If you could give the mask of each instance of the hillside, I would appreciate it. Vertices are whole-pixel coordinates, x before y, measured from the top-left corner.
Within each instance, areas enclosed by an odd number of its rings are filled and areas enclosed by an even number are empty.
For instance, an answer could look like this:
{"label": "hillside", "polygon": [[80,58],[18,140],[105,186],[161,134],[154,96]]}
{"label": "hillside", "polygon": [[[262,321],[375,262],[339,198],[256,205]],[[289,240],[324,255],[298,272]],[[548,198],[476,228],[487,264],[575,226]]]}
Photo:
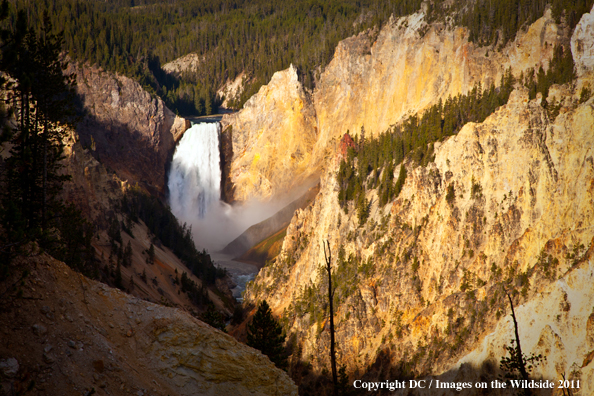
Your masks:
{"label": "hillside", "polygon": [[[419,111],[443,97],[441,93],[467,91],[475,83],[489,84],[487,77],[497,81],[505,67],[518,75],[541,63],[545,69],[551,59],[546,50],[555,40],[571,49],[578,77],[566,84],[551,86],[546,97],[517,84],[507,103],[481,122],[467,124],[456,134],[435,143],[433,155],[425,165],[409,158],[394,168],[394,176],[405,165],[408,175],[399,195],[386,205],[380,205],[380,191],[368,182],[363,191],[369,217],[361,217],[353,201],[341,208],[337,175],[343,157],[329,144],[319,195],[311,206],[295,213],[276,261],[262,270],[244,294],[247,304],[265,299],[282,318],[287,332],[294,338],[293,364],[310,364],[317,375],[329,369],[329,337],[327,317],[327,279],[319,268],[325,260],[320,243],[328,238],[334,254],[335,316],[339,362],[346,365],[351,378],[388,379],[441,375],[443,380],[471,380],[497,377],[499,362],[513,336],[505,290],[511,292],[516,306],[524,352],[546,355],[547,361],[534,370],[536,376],[548,379],[592,377],[590,326],[593,305],[591,284],[594,231],[591,226],[594,174],[592,156],[594,118],[592,88],[591,14],[585,14],[569,39],[546,13],[509,47],[486,57],[486,49],[463,43],[451,53],[465,56],[455,63],[446,58],[451,48],[442,44],[433,52],[440,55],[432,63],[425,58],[427,42],[456,32],[433,25],[423,29],[422,15],[392,21],[391,27],[408,26],[400,35],[411,39],[389,41],[391,29],[386,26],[368,54],[363,36],[342,42],[326,73],[336,70],[348,72],[335,80],[332,100],[316,102],[323,89],[314,92],[319,146],[349,131],[357,133],[363,124],[368,139],[409,111]],[[394,68],[365,67],[377,54],[395,52],[403,45],[403,53],[419,54],[394,58],[419,65],[395,74]],[[418,89],[392,91],[382,78],[394,78]],[[459,76],[471,76],[483,81],[456,79],[457,68],[444,79],[440,72],[453,64],[462,66]],[[315,389],[315,381],[304,377],[299,389]],[[348,81],[355,69],[356,82],[339,88],[338,82]],[[410,108],[385,110],[383,103],[402,106]],[[591,383],[583,384],[582,394],[592,393]],[[339,48],[357,48],[361,47],[353,56]],[[400,91],[408,95],[402,100],[392,100]],[[323,112],[325,102],[333,112]],[[442,84],[427,83],[436,77]],[[463,29],[457,32],[464,43]],[[420,28],[425,35],[413,35]]]}
{"label": "hillside", "polygon": [[38,251],[33,256],[19,263],[20,267],[30,271],[24,286],[19,287],[20,298],[16,289],[8,289],[0,304],[0,333],[4,335],[0,349],[0,394],[7,395],[27,389],[43,394],[176,395],[210,395],[214,394],[259,395],[297,395],[297,389],[285,372],[276,368],[264,355],[196,319],[184,311],[148,302],[84,277],[63,264]]}

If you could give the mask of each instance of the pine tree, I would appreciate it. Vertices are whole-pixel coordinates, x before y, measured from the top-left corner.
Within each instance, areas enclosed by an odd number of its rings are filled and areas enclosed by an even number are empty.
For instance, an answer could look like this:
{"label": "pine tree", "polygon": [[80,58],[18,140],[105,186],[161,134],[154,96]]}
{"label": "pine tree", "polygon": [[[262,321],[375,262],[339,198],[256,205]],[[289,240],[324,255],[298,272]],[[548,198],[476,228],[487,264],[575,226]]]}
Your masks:
{"label": "pine tree", "polygon": [[209,304],[207,310],[202,316],[202,320],[206,323],[215,328],[223,332],[226,332],[226,327],[225,322],[221,313],[216,310],[213,304]]}
{"label": "pine tree", "polygon": [[247,329],[247,345],[259,350],[264,354],[278,367],[283,369],[287,367],[287,358],[285,354],[283,345],[286,337],[283,333],[280,324],[274,318],[267,302],[264,300],[259,304],[258,309]]}
{"label": "pine tree", "polygon": [[148,256],[146,260],[147,263],[152,265],[153,263],[154,265],[155,255],[154,244],[153,246],[152,242],[148,250],[147,251]]}
{"label": "pine tree", "polygon": [[132,251],[131,243],[129,240],[128,242],[125,249],[123,254],[122,263],[124,267],[130,267],[132,264],[132,256],[133,252]]}
{"label": "pine tree", "polygon": [[116,268],[115,276],[114,285],[121,290],[123,290],[123,281],[121,271],[121,267],[119,261]]}
{"label": "pine tree", "polygon": [[[63,145],[65,126],[70,123],[72,114],[72,79],[63,75],[59,55],[62,44],[62,35],[53,33],[48,14],[44,14],[42,29],[39,33],[27,26],[27,14],[19,11],[14,32],[1,31],[2,53],[0,69],[12,78],[12,82],[8,84],[9,102],[13,104],[16,123],[12,135],[10,157],[6,160],[0,209],[1,230],[0,239],[8,242],[0,247],[5,267],[27,242],[34,241],[52,254],[59,256],[67,243],[75,243],[69,247],[75,249],[87,244],[86,238],[69,238],[73,224],[79,224],[77,231],[85,235],[79,212],[67,208],[59,197],[64,182],[71,177],[62,173]],[[77,267],[75,262],[67,262],[70,266]],[[92,234],[92,230],[87,227],[88,234]],[[70,256],[66,255],[60,258],[65,260]]]}

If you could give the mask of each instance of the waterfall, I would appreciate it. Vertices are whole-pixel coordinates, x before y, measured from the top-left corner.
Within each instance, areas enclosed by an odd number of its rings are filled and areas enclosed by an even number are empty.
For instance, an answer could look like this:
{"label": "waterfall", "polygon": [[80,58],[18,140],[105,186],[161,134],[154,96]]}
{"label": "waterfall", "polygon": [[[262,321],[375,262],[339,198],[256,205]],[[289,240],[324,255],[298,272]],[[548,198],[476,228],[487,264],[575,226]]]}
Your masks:
{"label": "waterfall", "polygon": [[220,187],[222,174],[219,143],[221,131],[220,124],[216,123],[197,123],[186,131],[178,143],[171,164],[168,183],[170,209],[180,222],[192,227],[192,235],[197,248],[215,252],[220,250],[250,226],[267,218],[286,204],[281,202],[274,203],[248,202],[233,207],[220,200]]}
{"label": "waterfall", "polygon": [[221,176],[219,143],[220,123],[200,123],[194,125],[184,133],[176,148],[171,165],[168,184],[170,195],[170,204],[173,214],[179,219],[186,219],[190,225],[205,217],[213,204],[219,205]]}

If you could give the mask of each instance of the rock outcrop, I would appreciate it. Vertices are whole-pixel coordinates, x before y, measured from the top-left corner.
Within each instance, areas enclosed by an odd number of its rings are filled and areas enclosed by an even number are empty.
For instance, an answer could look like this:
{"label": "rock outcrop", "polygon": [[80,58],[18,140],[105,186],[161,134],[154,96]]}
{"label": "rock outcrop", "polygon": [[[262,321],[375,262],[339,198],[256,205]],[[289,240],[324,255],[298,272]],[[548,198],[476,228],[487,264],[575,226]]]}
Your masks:
{"label": "rock outcrop", "polygon": [[576,60],[575,65],[576,71],[579,76],[583,75],[594,70],[594,7],[590,13],[584,14],[575,29],[571,41],[571,48],[574,59]]}
{"label": "rock outcrop", "polygon": [[266,356],[197,320],[185,312],[141,300],[75,273],[70,268],[46,255],[38,253],[19,264],[30,271],[19,297],[14,289],[6,289],[15,279],[6,281],[2,290],[8,290],[0,304],[0,334],[4,335],[0,348],[0,392],[25,389],[31,384],[35,391],[43,394],[178,395],[297,395],[297,389],[286,373],[274,366]]}
{"label": "rock outcrop", "polygon": [[283,196],[292,188],[301,185],[310,175],[311,154],[317,136],[316,118],[310,97],[298,80],[296,69],[292,66],[288,69],[274,74],[269,84],[261,87],[258,93],[248,100],[240,112],[224,116],[222,120],[224,139],[231,140],[233,153],[229,174],[229,178],[234,188],[234,200],[247,201],[254,198],[263,200],[275,196]]}
{"label": "rock outcrop", "polygon": [[[303,342],[295,349],[296,357],[311,363],[318,371],[328,367],[329,339],[324,301],[325,283],[320,267],[324,259],[320,241],[329,239],[335,260],[337,338],[340,361],[348,363],[351,374],[371,370],[372,374],[386,377],[429,374],[461,380],[496,377],[498,364],[513,335],[504,288],[513,294],[517,309],[524,352],[547,355],[548,360],[536,369],[534,375],[556,381],[564,374],[570,379],[582,379],[582,394],[594,393],[592,358],[591,332],[594,265],[594,134],[594,97],[580,104],[579,87],[591,84],[594,78],[590,72],[574,83],[552,87],[546,102],[560,106],[559,115],[543,108],[541,96],[531,101],[523,88],[513,92],[508,103],[479,124],[468,123],[458,134],[435,146],[435,160],[426,167],[415,167],[407,162],[408,176],[402,192],[394,202],[379,208],[376,190],[369,191],[370,220],[360,225],[352,203],[346,212],[339,207],[336,160],[322,178],[320,195],[310,207],[297,211],[288,229],[281,253],[275,263],[263,269],[246,291],[245,301],[253,303],[264,298],[288,322],[287,329]],[[324,130],[321,109],[317,108],[320,131]],[[584,61],[577,55],[576,65]]]}
{"label": "rock outcrop", "polygon": [[318,174],[326,165],[339,139],[348,131],[355,137],[364,126],[368,137],[383,132],[406,116],[418,112],[451,96],[467,93],[479,83],[484,87],[494,84],[499,85],[503,73],[509,68],[515,76],[530,68],[548,68],[555,44],[568,44],[568,32],[557,25],[548,12],[499,52],[493,47],[480,47],[468,41],[468,30],[442,23],[426,24],[423,13],[391,20],[378,32],[368,31],[340,42],[331,61],[324,70],[311,96],[302,89],[292,68],[275,74],[268,86],[264,87],[238,113],[223,118],[223,124],[233,135],[233,161],[229,172],[237,200],[242,201],[250,197],[269,198],[310,175]]}
{"label": "rock outcrop", "polygon": [[177,141],[189,126],[189,122],[171,112],[159,98],[154,98],[136,82],[124,76],[114,75],[86,65],[81,66],[71,63],[65,73],[76,74],[76,90],[85,112],[85,118],[78,124],[77,131],[84,146],[89,148],[100,162],[117,173],[120,179],[126,180],[132,184],[136,182],[159,194],[164,194],[166,187],[166,171]]}
{"label": "rock outcrop", "polygon": [[174,75],[178,77],[185,72],[195,72],[199,68],[200,64],[204,59],[200,59],[199,55],[195,53],[191,53],[176,59],[163,65],[162,69],[166,72]]}

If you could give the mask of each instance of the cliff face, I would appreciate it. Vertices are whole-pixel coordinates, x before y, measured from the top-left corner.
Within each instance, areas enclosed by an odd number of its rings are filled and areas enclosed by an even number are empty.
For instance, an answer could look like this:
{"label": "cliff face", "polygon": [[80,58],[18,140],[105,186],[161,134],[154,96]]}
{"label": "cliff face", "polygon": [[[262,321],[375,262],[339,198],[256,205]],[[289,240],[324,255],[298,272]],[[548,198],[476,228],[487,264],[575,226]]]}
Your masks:
{"label": "cliff face", "polygon": [[486,87],[493,83],[498,86],[503,72],[509,68],[517,76],[528,68],[547,68],[555,44],[568,42],[567,31],[558,27],[548,12],[502,50],[497,52],[494,47],[478,47],[468,41],[466,29],[442,24],[426,24],[423,13],[392,20],[378,33],[370,31],[339,42],[333,59],[325,69],[311,97],[305,94],[291,69],[276,74],[269,85],[252,98],[240,112],[222,119],[225,127],[232,127],[234,159],[231,168],[231,180],[236,190],[236,200],[244,200],[251,196],[266,198],[283,191],[289,181],[295,184],[324,168],[337,140],[348,130],[355,135],[364,127],[368,134],[376,135],[384,131],[407,115],[420,111],[451,96],[468,92],[479,83]]}
{"label": "cliff face", "polygon": [[258,93],[248,100],[240,112],[224,116],[222,120],[224,139],[232,142],[232,159],[228,177],[234,188],[234,200],[245,201],[253,198],[265,199],[275,196],[281,196],[293,187],[300,186],[310,175],[311,154],[316,138],[316,123],[315,112],[308,94],[298,80],[296,69],[292,66],[287,70],[275,73],[268,85],[261,87]]}
{"label": "cliff face", "polygon": [[71,62],[67,73],[76,73],[76,90],[86,114],[77,131],[84,146],[89,147],[99,161],[117,173],[119,177],[132,183],[137,182],[157,193],[163,194],[165,190],[166,167],[173,153],[176,142],[189,126],[189,122],[173,114],[159,98],[153,98],[136,82],[126,77],[113,75],[88,66],[78,66]]}
{"label": "cliff face", "polygon": [[594,70],[594,9],[590,12],[583,15],[575,30],[571,40],[571,48],[573,56],[576,61],[576,71],[578,75],[583,75]]}
{"label": "cliff face", "polygon": [[193,72],[197,70],[200,65],[200,63],[204,61],[204,58],[200,60],[200,56],[194,53],[191,53],[186,55],[167,63],[163,65],[162,69],[166,72],[174,75],[178,77],[185,72]]}
{"label": "cliff face", "polygon": [[[326,297],[321,241],[328,239],[333,249],[338,353],[340,362],[346,362],[351,373],[369,370],[381,378],[392,379],[400,375],[440,375],[446,379],[496,378],[499,361],[514,335],[504,288],[515,298],[524,353],[542,353],[549,359],[535,370],[535,375],[558,381],[563,373],[570,379],[583,379],[583,395],[594,392],[592,357],[594,353],[592,341],[594,255],[594,133],[594,97],[580,104],[580,87],[593,85],[594,75],[586,71],[576,83],[551,88],[547,103],[561,106],[558,117],[541,107],[542,97],[530,101],[524,89],[514,90],[508,103],[479,124],[468,123],[458,134],[435,146],[435,160],[426,167],[414,167],[407,162],[408,176],[402,192],[394,202],[378,208],[377,190],[368,192],[371,217],[363,226],[359,223],[352,203],[347,214],[338,205],[337,163],[336,159],[323,176],[319,195],[311,206],[295,213],[277,261],[263,269],[246,291],[245,300],[251,303],[266,298],[273,310],[284,316],[289,330],[303,343],[295,349],[295,357],[309,362],[319,370],[329,367]],[[576,65],[587,61],[574,52]],[[321,132],[323,113],[317,108]],[[581,24],[576,34],[591,28]]]}
{"label": "cliff face", "polygon": [[277,368],[261,353],[195,319],[183,311],[143,301],[77,274],[64,264],[44,254],[39,254],[19,264],[31,271],[22,288],[23,298],[17,298],[14,292],[4,296],[0,316],[0,331],[4,336],[0,349],[1,363],[10,362],[14,372],[0,373],[1,390],[20,389],[33,382],[35,390],[44,394],[88,394],[93,388],[97,394],[133,395],[297,395],[296,387],[284,371]]}

